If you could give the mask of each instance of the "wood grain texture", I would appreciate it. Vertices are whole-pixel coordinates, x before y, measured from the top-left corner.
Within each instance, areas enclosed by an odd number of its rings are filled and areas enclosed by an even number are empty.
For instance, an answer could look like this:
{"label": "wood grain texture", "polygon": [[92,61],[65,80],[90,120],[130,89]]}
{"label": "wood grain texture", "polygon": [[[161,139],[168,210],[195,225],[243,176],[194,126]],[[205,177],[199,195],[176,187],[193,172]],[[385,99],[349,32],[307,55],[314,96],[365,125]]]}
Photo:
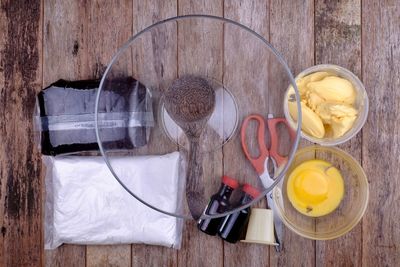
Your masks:
{"label": "wood grain texture", "polygon": [[[316,64],[322,64],[326,63],[340,65],[350,70],[360,78],[361,72],[361,2],[358,0],[349,0],[337,2],[333,1],[321,1],[315,1],[315,60]],[[328,266],[342,266],[346,265],[357,266],[361,266],[362,248],[362,224],[360,223],[349,233],[344,236],[332,241],[316,241],[316,261],[317,265]],[[348,142],[339,147],[348,152],[359,161],[361,160],[361,132],[355,137]],[[338,246],[342,249],[337,250]],[[318,230],[318,221],[316,227]]]}
{"label": "wood grain texture", "polygon": [[76,267],[85,266],[86,262],[86,247],[79,245],[71,245],[65,244],[55,250],[49,251],[44,251],[45,261],[45,266],[50,267],[57,266],[55,267],[68,266],[72,266]]}
{"label": "wood grain texture", "polygon": [[[271,1],[270,12],[270,42],[284,57],[294,76],[304,69],[314,64],[314,5],[313,1],[299,1]],[[284,229],[284,249],[279,254],[270,249],[271,256],[270,261],[271,266],[315,266],[315,242],[298,236],[285,227]],[[309,145],[309,142],[302,141],[301,146]]]}
{"label": "wood grain texture", "polygon": [[[79,0],[17,1],[3,0],[0,5],[0,236],[0,266],[130,266],[364,266],[398,266],[400,257],[400,214],[398,210],[400,180],[400,169],[397,162],[400,157],[400,130],[398,125],[400,109],[400,70],[400,2],[393,0],[378,1],[364,0],[326,1],[322,0],[292,1],[223,1],[155,0],[87,1]],[[232,18],[254,29],[270,39],[271,43],[283,54],[294,75],[309,66],[320,63],[334,63],[350,69],[362,79],[369,94],[370,106],[369,118],[361,134],[341,147],[361,161],[370,182],[370,201],[364,220],[347,235],[334,241],[316,242],[304,239],[285,229],[285,250],[279,256],[273,249],[262,246],[224,243],[217,237],[210,237],[196,230],[195,222],[186,222],[181,250],[144,245],[120,246],[87,246],[64,245],[56,250],[44,252],[42,232],[42,169],[39,155],[33,142],[31,115],[35,93],[57,79],[78,79],[99,77],[112,55],[129,34],[135,33],[159,20],[177,15],[179,9],[179,14],[204,13]],[[142,75],[149,73],[149,80],[165,71],[165,62],[169,62],[166,81],[178,76],[177,55],[171,52],[169,57],[159,51],[177,48],[176,37],[172,31],[163,34],[173,37],[169,41],[157,44],[149,58],[155,64],[144,64],[142,58],[133,58],[133,70]],[[234,162],[229,162],[227,153],[213,153],[208,160],[219,162],[209,173],[217,178],[224,172],[233,176],[245,176],[250,169],[232,167]],[[221,76],[240,73],[240,68],[226,65],[225,58],[214,58],[208,72]],[[181,62],[179,74],[205,59],[195,57],[189,62]],[[167,136],[156,130],[151,138],[160,138],[160,142],[168,142]],[[171,143],[160,150],[168,152],[177,148]],[[240,145],[236,142],[232,151],[239,151]],[[210,191],[220,182],[216,179]],[[261,102],[269,99],[256,99]],[[302,141],[303,146],[310,143]],[[254,173],[249,172],[251,180]]]}
{"label": "wood grain texture", "polygon": [[131,259],[131,245],[100,245],[96,246],[92,245],[87,247],[86,252],[86,266],[101,267],[114,266],[123,267],[127,266],[132,266]]}
{"label": "wood grain texture", "polygon": [[43,51],[43,64],[44,68],[43,75],[43,85],[46,86],[60,78],[73,80],[90,76],[87,64],[88,47],[87,40],[87,30],[86,13],[87,7],[84,1],[73,1],[68,3],[58,0],[47,1],[44,5],[44,18]]}
{"label": "wood grain texture", "polygon": [[42,38],[42,4],[40,0],[32,3],[17,1],[2,1],[0,5],[0,124],[0,243],[0,266],[22,266],[41,265],[43,248],[42,225],[41,167],[38,152],[33,141],[34,137],[32,114],[35,102],[35,94],[41,89],[42,69]]}
{"label": "wood grain texture", "polygon": [[[133,75],[144,78],[146,85],[153,89],[154,102],[159,101],[162,92],[166,87],[170,81],[177,77],[177,42],[176,29],[168,26],[159,31],[154,31],[150,41],[147,36],[139,48],[133,50]],[[177,5],[176,1],[166,1],[158,0],[142,1],[134,0],[132,5],[133,13],[132,29],[134,34],[142,30],[156,22],[177,15]],[[173,249],[156,246],[133,244],[131,261],[133,266],[177,266],[177,251]],[[152,131],[149,146],[139,153],[163,154],[177,149],[176,145],[170,141],[163,131],[157,116],[155,116],[156,122],[156,126]],[[157,104],[153,107],[156,115],[158,114],[160,108]]]}
{"label": "wood grain texture", "polygon": [[[267,62],[257,62],[256,58],[266,59],[268,55],[261,53],[265,48],[254,39],[246,40],[246,38],[253,38],[248,34],[231,26],[225,25],[224,48],[224,85],[234,94],[236,99],[239,103],[239,128],[245,117],[268,105],[268,97],[264,95],[263,91],[266,91],[265,85],[267,82]],[[269,5],[269,1],[225,1],[224,8],[224,17],[239,22],[260,34],[264,37],[268,39],[269,33],[269,16],[268,11]],[[267,246],[239,242],[235,244],[224,242],[224,266],[265,266],[269,265],[269,247]],[[250,163],[245,157],[241,146],[239,130],[236,137],[223,147],[224,159],[224,169],[225,173],[240,180],[242,183],[246,182],[255,186],[259,186],[258,178]],[[266,201],[261,201],[257,206],[266,208]],[[249,140],[249,148],[255,145],[254,140]],[[249,132],[255,132],[254,126]]]}
{"label": "wood grain texture", "polygon": [[363,243],[362,266],[398,266],[400,261],[400,212],[399,208],[400,192],[400,168],[398,162],[400,158],[400,77],[400,3],[396,1],[362,1],[362,75],[364,84],[369,96],[370,104],[369,118],[363,129],[362,142],[362,162],[368,178],[370,187],[370,198],[369,205],[362,224]]}
{"label": "wood grain texture", "polygon": [[[197,75],[214,77],[217,81],[222,81],[222,52],[223,46],[220,38],[224,32],[221,26],[213,26],[200,20],[196,22],[193,21],[189,24],[178,23],[178,75],[188,74],[192,73]],[[223,266],[223,249],[222,240],[217,237],[209,236],[198,230],[195,221],[187,221],[184,228],[182,243],[182,248],[178,254],[178,266]],[[222,173],[222,151],[217,151],[203,154],[203,179],[205,186],[205,196],[209,197],[218,190]],[[206,14],[218,16],[223,16],[223,1],[200,1],[178,0],[178,15],[195,14]],[[200,34],[200,29],[205,29],[204,34]]]}
{"label": "wood grain texture", "polygon": [[[105,0],[99,1],[88,1],[85,15],[87,24],[86,28],[87,30],[86,34],[88,50],[87,60],[89,77],[94,78],[101,78],[106,67],[115,53],[132,35],[132,1],[128,0],[109,1]],[[87,246],[86,251],[86,267],[95,266],[131,266],[131,245],[102,246]],[[127,62],[127,68],[132,69],[131,63]]]}
{"label": "wood grain texture", "polygon": [[110,2],[106,0],[99,0],[97,1],[89,1],[86,12],[87,22],[87,30],[86,34],[87,38],[88,54],[88,69],[90,77],[101,78],[106,67],[113,56],[118,50],[132,35],[133,12],[132,1],[130,0],[119,0]]}
{"label": "wood grain texture", "polygon": [[170,267],[177,266],[177,253],[176,249],[153,246],[145,245],[132,245],[132,267],[146,267],[150,266],[153,267],[161,266]]}
{"label": "wood grain texture", "polygon": [[[89,78],[89,72],[87,64],[87,30],[86,15],[87,5],[82,1],[77,1],[67,2],[58,0],[44,2],[43,27],[43,81],[42,88],[60,79],[75,80]],[[75,245],[64,245],[60,248],[55,250],[49,250],[45,251],[45,262],[46,266],[85,266],[86,262],[86,247]]]}

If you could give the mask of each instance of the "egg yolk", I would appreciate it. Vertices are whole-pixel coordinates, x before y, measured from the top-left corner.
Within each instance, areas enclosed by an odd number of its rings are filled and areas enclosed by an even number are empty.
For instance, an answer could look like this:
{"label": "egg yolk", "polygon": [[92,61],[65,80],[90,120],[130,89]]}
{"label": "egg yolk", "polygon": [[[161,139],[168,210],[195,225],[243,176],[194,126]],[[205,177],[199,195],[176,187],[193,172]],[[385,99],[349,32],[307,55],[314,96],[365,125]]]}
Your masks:
{"label": "egg yolk", "polygon": [[287,187],[288,199],[296,210],[305,215],[315,217],[322,216],[330,213],[338,207],[344,195],[344,186],[343,179],[338,169],[334,167],[331,163],[321,160],[309,160],[301,164],[294,169],[289,176]]}

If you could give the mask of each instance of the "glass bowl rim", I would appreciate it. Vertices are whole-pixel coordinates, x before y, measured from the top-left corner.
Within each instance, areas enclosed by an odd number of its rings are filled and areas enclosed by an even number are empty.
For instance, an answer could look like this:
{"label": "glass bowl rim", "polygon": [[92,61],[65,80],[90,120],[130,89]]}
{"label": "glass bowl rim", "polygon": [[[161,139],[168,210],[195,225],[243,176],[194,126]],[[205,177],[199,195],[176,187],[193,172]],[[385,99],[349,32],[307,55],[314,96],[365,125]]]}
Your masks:
{"label": "glass bowl rim", "polygon": [[[365,201],[361,205],[362,207],[349,222],[345,227],[341,228],[341,231],[335,233],[334,231],[324,232],[324,236],[319,236],[314,232],[310,232],[301,230],[294,224],[289,222],[280,207],[276,204],[276,210],[279,217],[281,219],[285,226],[295,233],[303,237],[314,240],[329,240],[337,238],[344,235],[353,229],[361,220],[365,213],[368,206],[369,198],[369,184],[368,179],[364,170],[358,161],[352,156],[347,152],[341,149],[336,147],[317,145],[311,145],[302,148],[297,151],[296,155],[300,153],[305,153],[317,150],[328,151],[336,155],[340,155],[341,158],[346,158],[350,160],[354,165],[357,170],[361,173],[360,177],[360,181],[366,185]],[[274,188],[272,196],[273,196],[273,201],[277,202],[277,190],[278,189]],[[283,186],[283,179],[281,184]]]}
{"label": "glass bowl rim", "polygon": [[200,14],[192,14],[190,15],[186,15],[171,17],[157,22],[143,29],[132,36],[119,48],[110,61],[105,71],[102,76],[96,97],[95,108],[95,129],[96,137],[100,152],[104,160],[110,171],[119,184],[132,196],[140,202],[156,211],[178,218],[187,219],[193,219],[191,215],[179,214],[162,210],[147,202],[130,190],[118,177],[114,171],[102,143],[99,132],[98,107],[101,93],[107,76],[111,70],[112,67],[122,53],[132,45],[135,40],[145,33],[158,26],[169,22],[194,18],[209,19],[229,23],[242,29],[248,32],[260,40],[272,53],[284,69],[290,82],[294,88],[296,97],[298,115],[298,126],[296,130],[296,134],[291,151],[288,156],[288,160],[281,172],[275,179],[271,186],[263,191],[259,196],[248,203],[237,207],[223,213],[215,214],[211,215],[203,213],[199,219],[208,219],[224,217],[249,207],[263,198],[282,180],[292,161],[296,153],[301,135],[301,127],[302,117],[299,92],[293,75],[283,57],[266,39],[256,32],[248,27],[233,20],[217,16]]}

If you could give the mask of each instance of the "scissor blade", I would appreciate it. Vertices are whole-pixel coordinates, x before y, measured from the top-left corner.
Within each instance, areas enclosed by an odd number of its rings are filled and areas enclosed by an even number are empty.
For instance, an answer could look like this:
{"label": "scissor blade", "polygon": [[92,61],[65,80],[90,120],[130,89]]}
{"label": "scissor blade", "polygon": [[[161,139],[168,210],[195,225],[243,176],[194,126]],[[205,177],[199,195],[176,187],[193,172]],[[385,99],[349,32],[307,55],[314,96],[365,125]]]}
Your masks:
{"label": "scissor blade", "polygon": [[[279,252],[282,250],[283,244],[283,223],[280,218],[277,214],[277,209],[272,197],[272,189],[271,191],[267,193],[266,197],[269,208],[273,211],[274,225],[274,232],[276,241],[278,245],[274,247],[276,251]],[[274,180],[270,175],[267,168],[266,167],[264,171],[259,177],[263,185],[266,189],[270,187],[274,182]],[[275,164],[274,166],[274,170],[277,170]],[[282,167],[278,168],[278,172],[279,174],[279,170]],[[275,172],[274,175],[276,174]]]}
{"label": "scissor blade", "polygon": [[272,192],[271,192],[266,195],[269,208],[272,209],[273,213],[274,223],[274,228],[276,241],[278,244],[279,245],[275,247],[276,251],[279,252],[282,250],[283,240],[283,224],[279,216],[277,215],[276,206],[273,200],[272,196]]}
{"label": "scissor blade", "polygon": [[261,181],[264,188],[267,189],[272,185],[274,181],[270,176],[268,172],[268,170],[266,170],[260,175],[259,176],[259,177]]}

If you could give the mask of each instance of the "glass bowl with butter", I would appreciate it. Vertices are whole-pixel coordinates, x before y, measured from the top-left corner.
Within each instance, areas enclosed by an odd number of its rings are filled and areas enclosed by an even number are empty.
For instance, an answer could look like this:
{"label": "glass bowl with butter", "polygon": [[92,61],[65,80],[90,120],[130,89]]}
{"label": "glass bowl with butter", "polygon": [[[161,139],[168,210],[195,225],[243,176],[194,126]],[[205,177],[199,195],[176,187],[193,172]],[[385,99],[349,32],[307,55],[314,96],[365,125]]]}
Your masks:
{"label": "glass bowl with butter", "polygon": [[[340,66],[329,64],[324,64],[311,67],[303,71],[296,76],[295,80],[300,93],[302,112],[302,129],[301,133],[302,137],[314,143],[326,146],[334,146],[346,142],[357,134],[361,129],[365,123],[368,115],[368,107],[369,103],[367,94],[363,84],[352,72]],[[296,100],[293,87],[289,86],[285,95],[284,102],[284,113],[287,120],[293,127],[297,127],[297,119]]]}
{"label": "glass bowl with butter", "polygon": [[304,237],[315,240],[327,240],[339,237],[353,229],[361,219],[365,212],[367,207],[369,195],[368,180],[361,166],[352,156],[338,148],[315,145],[302,148],[296,152],[294,160],[284,178],[274,190],[272,195],[276,206],[276,212],[287,227],[296,233]]}

